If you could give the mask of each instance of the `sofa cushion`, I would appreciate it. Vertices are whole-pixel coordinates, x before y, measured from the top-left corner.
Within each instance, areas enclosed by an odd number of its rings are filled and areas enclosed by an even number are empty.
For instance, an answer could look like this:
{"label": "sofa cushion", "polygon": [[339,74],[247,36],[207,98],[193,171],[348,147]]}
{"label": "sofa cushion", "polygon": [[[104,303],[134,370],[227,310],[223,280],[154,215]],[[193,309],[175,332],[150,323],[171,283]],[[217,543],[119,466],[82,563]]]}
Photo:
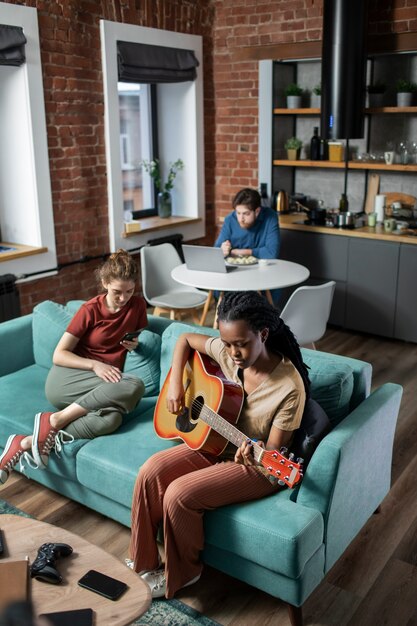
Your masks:
{"label": "sofa cushion", "polygon": [[219,331],[211,328],[174,322],[168,326],[162,335],[161,361],[160,366],[161,370],[160,381],[161,388],[165,380],[171,366],[173,350],[180,335],[184,333],[196,333],[214,336],[218,335]]}
{"label": "sofa cushion", "polygon": [[354,384],[352,367],[340,361],[333,361],[330,354],[324,358],[320,356],[312,355],[311,352],[307,355],[303,353],[304,362],[310,367],[309,374],[311,382],[311,397],[317,401],[327,414],[332,425],[336,425],[350,413],[350,403]]}
{"label": "sofa cushion", "polygon": [[33,347],[35,363],[50,370],[52,364],[52,359],[55,348],[71,320],[72,316],[63,305],[50,301],[44,301],[34,307],[32,323],[33,327]]}
{"label": "sofa cushion", "polygon": [[124,367],[124,372],[133,374],[142,379],[145,386],[145,392],[144,397],[155,396],[159,392],[160,369],[161,337],[157,334],[148,330],[143,330],[139,338],[139,344],[137,349],[128,353],[126,359]]}
{"label": "sofa cushion", "polygon": [[127,507],[131,507],[133,490],[138,470],[149,457],[158,451],[178,444],[174,442],[159,438],[156,434],[153,425],[153,415],[156,398],[144,398],[139,405],[144,410],[138,419],[125,423],[114,433],[91,440],[77,455],[77,477],[80,483],[91,490],[119,503]]}
{"label": "sofa cushion", "polygon": [[[79,301],[71,301],[66,307],[52,301],[44,301],[35,307],[33,313],[33,344],[35,363],[49,370],[52,365],[52,357],[56,346],[76,311],[83,302]],[[159,365],[161,345],[160,335],[145,329],[141,334],[138,349],[127,355],[124,370],[142,379],[145,385],[145,397],[154,396],[159,390]]]}

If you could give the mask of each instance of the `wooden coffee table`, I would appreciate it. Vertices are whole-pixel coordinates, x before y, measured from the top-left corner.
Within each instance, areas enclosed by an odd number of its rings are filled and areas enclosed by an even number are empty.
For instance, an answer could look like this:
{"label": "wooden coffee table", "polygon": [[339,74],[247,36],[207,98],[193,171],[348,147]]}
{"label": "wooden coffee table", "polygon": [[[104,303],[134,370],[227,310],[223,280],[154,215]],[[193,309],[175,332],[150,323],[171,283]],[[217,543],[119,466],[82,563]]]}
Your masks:
{"label": "wooden coffee table", "polygon": [[[36,557],[39,546],[45,542],[68,543],[73,549],[73,555],[57,560],[56,566],[63,579],[61,584],[52,584],[29,578],[29,595],[32,600],[36,614],[85,608],[91,608],[94,612],[94,626],[126,626],[142,615],[150,607],[151,595],[148,585],[136,574],[116,558],[73,533],[52,525],[36,520],[8,514],[0,515],[0,526],[3,531],[6,551],[1,561],[25,559],[27,555],[32,563]],[[125,582],[128,586],[127,590],[118,600],[113,601],[78,586],[77,582],[89,569],[94,569]]]}

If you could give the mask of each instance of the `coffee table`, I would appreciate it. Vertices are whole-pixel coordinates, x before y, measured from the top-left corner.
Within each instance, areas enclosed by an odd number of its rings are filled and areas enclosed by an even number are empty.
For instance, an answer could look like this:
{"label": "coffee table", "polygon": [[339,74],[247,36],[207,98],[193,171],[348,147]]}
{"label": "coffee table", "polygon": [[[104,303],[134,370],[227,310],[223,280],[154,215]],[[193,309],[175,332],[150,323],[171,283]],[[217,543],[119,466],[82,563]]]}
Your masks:
{"label": "coffee table", "polygon": [[[30,595],[36,615],[44,613],[86,608],[91,608],[94,612],[94,626],[126,626],[139,617],[150,607],[151,595],[148,585],[136,574],[116,558],[75,534],[55,526],[36,520],[8,514],[0,515],[0,526],[3,531],[6,551],[2,561],[23,559],[28,555],[31,563],[36,558],[38,547],[45,542],[67,543],[73,547],[73,555],[57,560],[57,567],[64,581],[57,585],[42,582],[35,579],[29,579]],[[113,601],[78,586],[77,582],[89,569],[94,569],[125,582],[128,586],[127,590],[118,600]]]}

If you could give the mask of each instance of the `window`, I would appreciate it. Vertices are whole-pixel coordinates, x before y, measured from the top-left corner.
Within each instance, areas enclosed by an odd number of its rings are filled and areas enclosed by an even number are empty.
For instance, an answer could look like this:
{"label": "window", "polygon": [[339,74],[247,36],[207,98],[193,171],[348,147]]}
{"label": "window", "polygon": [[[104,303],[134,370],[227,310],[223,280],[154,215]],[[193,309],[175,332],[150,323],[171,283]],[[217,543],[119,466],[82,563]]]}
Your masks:
{"label": "window", "polygon": [[132,211],[135,211],[135,218],[156,215],[154,189],[149,176],[144,177],[140,164],[143,159],[151,160],[156,153],[153,140],[156,135],[156,123],[152,114],[154,96],[150,85],[118,82],[119,115],[120,133],[120,153],[122,176],[123,198],[123,207],[124,221],[132,220]]}
{"label": "window", "polygon": [[0,3],[0,23],[22,27],[27,40],[25,48],[26,62],[19,67],[0,66],[0,221],[3,240],[26,249],[30,256],[1,261],[0,274],[11,273],[16,275],[44,271],[57,265],[56,257],[47,141],[37,11],[33,8]]}
{"label": "window", "polygon": [[[123,108],[131,96],[132,108],[140,106],[140,136],[141,160],[159,156],[163,169],[180,157],[184,163],[184,168],[176,178],[172,195],[173,203],[173,218],[184,218],[181,228],[185,241],[205,236],[204,155],[202,37],[149,28],[106,21],[100,21],[101,35],[105,109],[105,135],[108,176],[109,227],[110,249],[115,250],[119,247],[130,249],[146,243],[150,237],[145,219],[141,220],[141,229],[127,240],[124,236],[124,215],[135,202],[135,195],[140,196],[139,176],[135,179],[135,163],[139,143],[133,140],[133,134],[127,133],[127,118],[122,123],[119,97],[124,96]],[[196,80],[171,84],[158,83],[149,89],[156,91],[157,107],[153,107],[152,92],[146,101],[142,83],[133,92],[119,91],[117,42],[131,42],[193,51],[199,63]],[[154,206],[152,183],[149,176],[142,173],[142,206],[144,210]],[[172,221],[166,219],[166,224],[158,224],[158,235],[163,236],[178,232],[179,226]],[[154,115],[154,124],[158,125],[157,139],[154,143],[155,152],[151,154],[152,121],[145,122],[145,111]],[[146,106],[150,96],[151,106]]]}

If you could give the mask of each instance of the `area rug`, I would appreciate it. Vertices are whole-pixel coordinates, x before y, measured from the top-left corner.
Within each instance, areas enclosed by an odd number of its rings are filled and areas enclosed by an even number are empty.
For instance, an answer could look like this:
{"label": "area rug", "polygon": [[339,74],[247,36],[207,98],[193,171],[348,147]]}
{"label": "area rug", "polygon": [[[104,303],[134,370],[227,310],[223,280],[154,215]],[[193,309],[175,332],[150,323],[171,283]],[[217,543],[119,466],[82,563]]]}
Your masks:
{"label": "area rug", "polygon": [[[140,618],[130,626],[221,626],[217,623],[204,616],[197,611],[177,600],[172,600],[154,600],[151,605],[150,609]],[[0,500],[0,514],[13,514],[25,517],[31,517],[31,516],[2,500]]]}

